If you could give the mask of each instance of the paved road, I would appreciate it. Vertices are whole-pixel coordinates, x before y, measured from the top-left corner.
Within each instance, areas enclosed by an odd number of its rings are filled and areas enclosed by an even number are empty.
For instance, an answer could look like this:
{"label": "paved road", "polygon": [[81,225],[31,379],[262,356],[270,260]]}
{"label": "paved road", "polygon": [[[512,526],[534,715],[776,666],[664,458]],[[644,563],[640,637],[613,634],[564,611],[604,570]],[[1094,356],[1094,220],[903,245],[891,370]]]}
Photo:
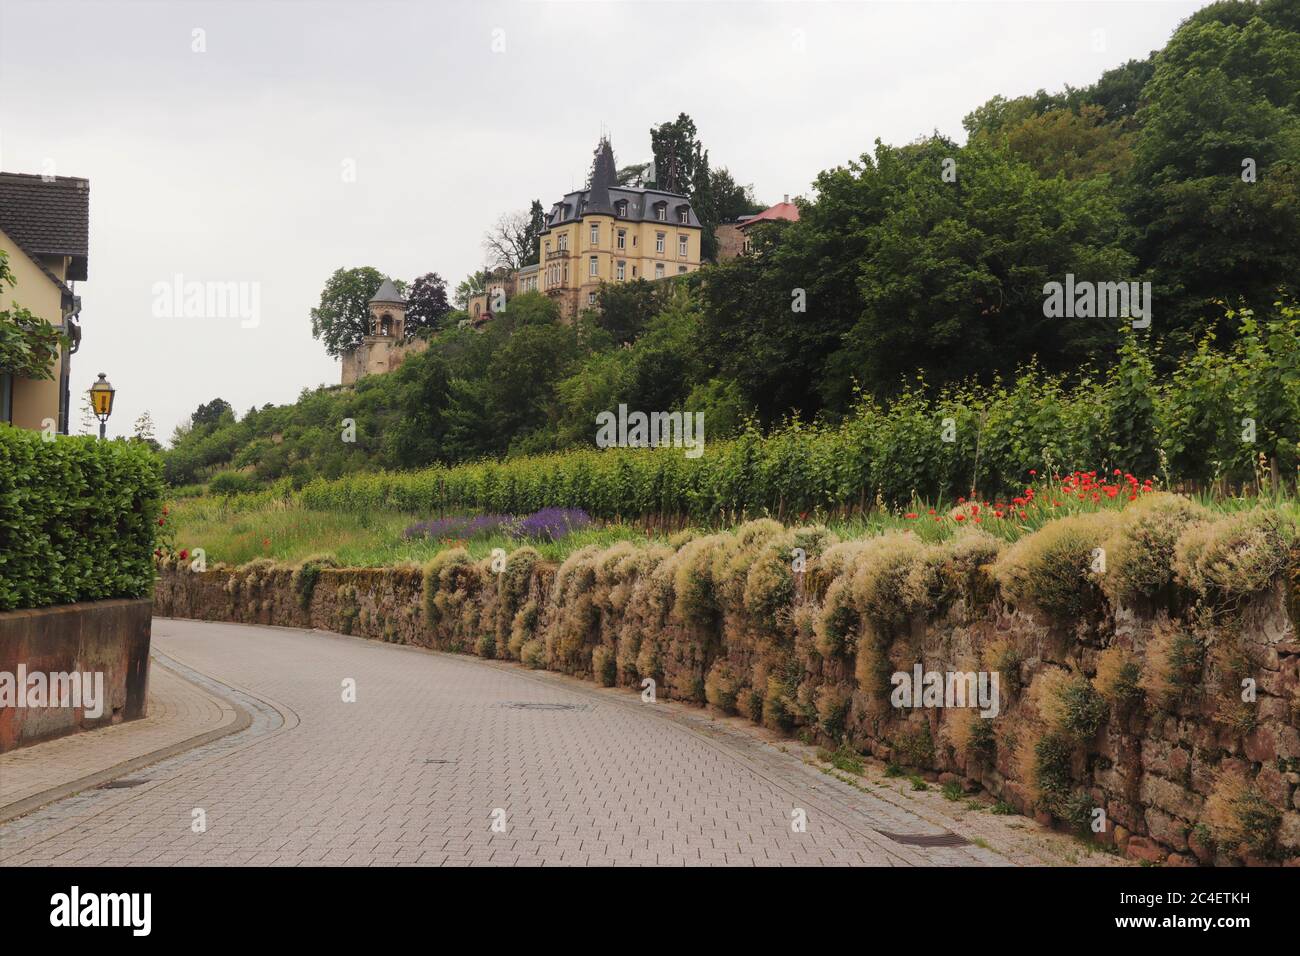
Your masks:
{"label": "paved road", "polygon": [[[248,728],[131,774],[111,789],[90,789],[0,826],[0,864],[429,864],[436,865],[727,864],[963,865],[1062,862],[1027,822],[943,807],[936,793],[909,795],[893,781],[848,787],[751,732],[682,705],[641,703],[638,695],[509,665],[315,632],[162,619],[154,623],[154,647],[171,665],[252,715]],[[979,841],[953,846],[917,846],[909,838],[942,836],[953,828]],[[792,832],[792,813],[806,814],[806,832]],[[344,682],[355,682],[355,701],[344,701]]]}

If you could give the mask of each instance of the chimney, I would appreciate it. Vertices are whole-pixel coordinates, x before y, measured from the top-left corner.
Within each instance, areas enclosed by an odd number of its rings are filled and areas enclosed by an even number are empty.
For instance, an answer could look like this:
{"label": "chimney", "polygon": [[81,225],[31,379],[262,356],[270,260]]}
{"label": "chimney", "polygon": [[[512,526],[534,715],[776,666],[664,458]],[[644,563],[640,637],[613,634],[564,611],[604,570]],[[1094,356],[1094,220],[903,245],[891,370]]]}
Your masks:
{"label": "chimney", "polygon": [[784,204],[788,204],[790,200],[789,195],[790,194],[784,194],[783,198],[783,202]]}

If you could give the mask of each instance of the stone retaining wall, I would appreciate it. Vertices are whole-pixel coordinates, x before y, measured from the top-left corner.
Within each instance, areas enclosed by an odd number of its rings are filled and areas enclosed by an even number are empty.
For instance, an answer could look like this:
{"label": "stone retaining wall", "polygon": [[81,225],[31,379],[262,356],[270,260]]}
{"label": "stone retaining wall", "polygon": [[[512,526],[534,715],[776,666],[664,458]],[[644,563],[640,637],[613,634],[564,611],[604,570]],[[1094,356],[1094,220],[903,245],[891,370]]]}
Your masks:
{"label": "stone retaining wall", "polygon": [[[1204,625],[1205,609],[1181,591],[1137,608],[1101,606],[1066,622],[1009,601],[988,567],[936,563],[952,586],[939,604],[892,618],[874,606],[869,592],[837,619],[852,562],[829,551],[791,579],[780,574],[789,541],[745,558],[743,530],[680,547],[584,549],[558,568],[523,548],[502,565],[445,552],[427,568],[322,569],[307,585],[300,572],[259,561],[238,569],[162,571],[154,603],[159,615],[328,629],[368,638],[511,659],[616,685],[639,687],[649,677],[659,695],[711,705],[831,746],[848,746],[946,783],[984,789],[1008,805],[1142,859],[1172,865],[1300,862],[1300,646],[1295,565],[1231,614]],[[986,726],[951,708],[895,708],[879,676],[919,664],[927,671],[971,671],[996,667],[1002,675],[999,714]],[[1120,649],[1148,673],[1154,650],[1171,632],[1190,633],[1203,627],[1205,656],[1177,694],[1098,697],[1107,649]],[[1053,701],[1073,701],[1077,690],[1085,708],[1104,705],[1092,723]],[[1264,843],[1236,824],[1262,816],[1268,823]],[[1239,704],[1245,679],[1253,682],[1255,701]],[[1061,734],[1062,723],[1086,729],[1075,737]]]}

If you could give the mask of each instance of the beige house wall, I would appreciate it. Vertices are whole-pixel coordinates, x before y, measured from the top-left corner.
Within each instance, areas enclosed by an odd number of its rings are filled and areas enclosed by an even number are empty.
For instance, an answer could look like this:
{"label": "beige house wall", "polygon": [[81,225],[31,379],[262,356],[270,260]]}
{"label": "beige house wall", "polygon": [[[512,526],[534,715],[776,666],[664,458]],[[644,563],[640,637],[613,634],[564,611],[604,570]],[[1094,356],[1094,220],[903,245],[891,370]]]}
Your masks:
{"label": "beige house wall", "polygon": [[[662,266],[662,277],[666,278],[700,269],[701,228],[672,221],[630,221],[607,215],[595,214],[543,233],[539,239],[540,269],[539,290],[558,301],[563,317],[571,319],[581,310],[590,306],[590,298],[603,282],[632,281],[643,278],[651,281],[660,276],[656,266]],[[597,227],[596,242],[592,241],[592,226]],[[663,237],[663,250],[657,248],[660,233]],[[594,275],[590,264],[593,257],[597,260]],[[619,262],[624,266],[621,280],[618,271]],[[623,246],[619,246],[619,232],[623,234]],[[680,241],[685,238],[684,252]]]}
{"label": "beige house wall", "polygon": [[[9,266],[15,280],[14,287],[0,290],[0,310],[20,305],[53,325],[62,326],[62,290],[52,282],[47,274],[4,231],[0,229],[0,248],[7,254]],[[42,380],[15,379],[13,385],[13,402],[12,425],[37,431],[44,428],[47,419],[59,421],[60,373],[62,364],[69,361],[66,346],[51,371],[53,378]],[[62,257],[47,257],[44,265],[61,278],[66,277],[67,261]]]}

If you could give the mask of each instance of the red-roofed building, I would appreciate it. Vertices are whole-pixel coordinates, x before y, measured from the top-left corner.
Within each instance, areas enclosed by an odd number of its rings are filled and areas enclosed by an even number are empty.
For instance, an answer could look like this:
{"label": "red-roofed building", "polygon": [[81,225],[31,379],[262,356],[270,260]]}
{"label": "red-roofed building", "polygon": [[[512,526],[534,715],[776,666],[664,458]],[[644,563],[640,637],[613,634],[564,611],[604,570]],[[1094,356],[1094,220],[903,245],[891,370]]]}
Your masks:
{"label": "red-roofed building", "polygon": [[761,222],[782,221],[799,221],[799,209],[791,200],[787,193],[782,202],[772,206],[755,215],[740,217],[736,222],[720,224],[716,232],[719,248],[718,261],[725,261],[749,251],[750,245],[749,228]]}

